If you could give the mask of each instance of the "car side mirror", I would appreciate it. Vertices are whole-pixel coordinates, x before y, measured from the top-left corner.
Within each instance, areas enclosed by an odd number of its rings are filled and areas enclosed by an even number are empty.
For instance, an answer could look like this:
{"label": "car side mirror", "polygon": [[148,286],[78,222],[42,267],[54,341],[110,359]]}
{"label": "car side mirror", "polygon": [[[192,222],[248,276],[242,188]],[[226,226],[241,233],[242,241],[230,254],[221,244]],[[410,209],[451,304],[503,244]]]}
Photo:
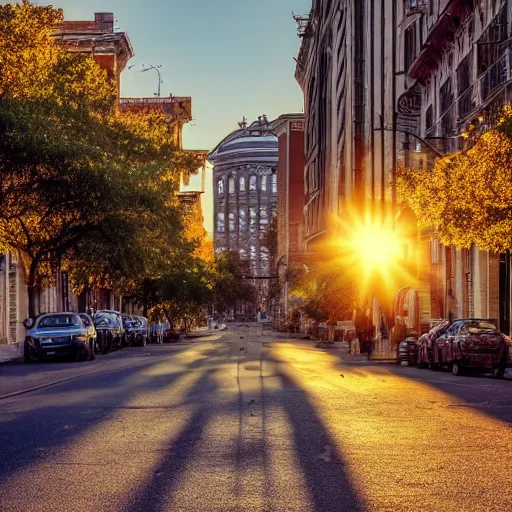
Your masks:
{"label": "car side mirror", "polygon": [[23,321],[23,324],[26,329],[31,329],[34,325],[34,319],[29,317]]}

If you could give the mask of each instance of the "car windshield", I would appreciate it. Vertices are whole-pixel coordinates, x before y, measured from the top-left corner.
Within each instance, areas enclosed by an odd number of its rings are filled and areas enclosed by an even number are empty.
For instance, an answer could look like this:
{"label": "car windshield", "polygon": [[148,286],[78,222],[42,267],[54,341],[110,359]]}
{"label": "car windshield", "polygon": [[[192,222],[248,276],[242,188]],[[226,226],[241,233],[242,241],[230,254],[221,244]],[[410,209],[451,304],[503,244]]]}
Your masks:
{"label": "car windshield", "polygon": [[41,318],[38,324],[38,328],[63,328],[72,326],[77,328],[81,323],[78,316],[69,314],[71,315],[52,315]]}
{"label": "car windshield", "polygon": [[481,334],[495,334],[498,332],[496,327],[493,323],[485,321],[474,321],[467,324],[467,329],[470,334],[478,335]]}

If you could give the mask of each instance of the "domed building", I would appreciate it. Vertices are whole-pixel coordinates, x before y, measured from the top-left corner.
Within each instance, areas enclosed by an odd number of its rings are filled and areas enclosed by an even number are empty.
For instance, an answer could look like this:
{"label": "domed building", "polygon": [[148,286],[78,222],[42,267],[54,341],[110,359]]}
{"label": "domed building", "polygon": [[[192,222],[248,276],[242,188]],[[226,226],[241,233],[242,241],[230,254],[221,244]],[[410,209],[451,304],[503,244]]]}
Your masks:
{"label": "domed building", "polygon": [[261,277],[270,275],[268,248],[263,245],[262,236],[267,229],[271,218],[277,210],[277,184],[278,140],[264,115],[248,127],[245,122],[239,123],[240,128],[224,138],[207,157],[214,167],[213,172],[215,229],[214,240],[216,253],[226,250],[237,251],[242,259],[249,262],[250,276]]}

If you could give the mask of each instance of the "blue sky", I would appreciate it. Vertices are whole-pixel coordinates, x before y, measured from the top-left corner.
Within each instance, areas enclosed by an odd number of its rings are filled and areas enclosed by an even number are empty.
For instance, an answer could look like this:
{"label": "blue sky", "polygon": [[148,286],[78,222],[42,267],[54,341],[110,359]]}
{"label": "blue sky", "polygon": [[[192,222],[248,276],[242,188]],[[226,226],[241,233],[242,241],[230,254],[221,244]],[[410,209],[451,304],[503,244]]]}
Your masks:
{"label": "blue sky", "polygon": [[153,71],[141,74],[142,65],[162,65],[162,96],[172,94],[192,97],[194,123],[184,129],[184,147],[190,149],[211,149],[226,135],[236,128],[243,115],[252,121],[265,112],[270,120],[283,113],[303,111],[302,94],[294,79],[295,61],[300,44],[292,11],[302,14],[310,10],[311,0],[56,0],[50,3],[63,9],[67,20],[93,20],[95,12],[113,12],[121,30],[128,33],[136,54],[130,63],[134,68],[124,71],[122,79],[122,96],[151,96],[157,91],[157,74]]}

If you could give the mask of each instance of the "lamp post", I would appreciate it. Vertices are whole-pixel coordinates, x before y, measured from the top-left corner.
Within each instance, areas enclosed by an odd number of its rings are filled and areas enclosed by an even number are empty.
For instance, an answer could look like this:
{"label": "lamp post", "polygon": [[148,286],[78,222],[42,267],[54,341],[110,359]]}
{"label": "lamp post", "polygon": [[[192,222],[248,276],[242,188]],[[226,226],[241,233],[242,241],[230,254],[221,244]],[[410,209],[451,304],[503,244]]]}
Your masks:
{"label": "lamp post", "polygon": [[152,65],[148,67],[144,67],[141,72],[146,72],[151,70],[155,70],[157,72],[158,76],[158,86],[157,93],[154,94],[158,97],[162,96],[161,95],[161,84],[163,83],[159,69],[163,66],[161,65]]}

